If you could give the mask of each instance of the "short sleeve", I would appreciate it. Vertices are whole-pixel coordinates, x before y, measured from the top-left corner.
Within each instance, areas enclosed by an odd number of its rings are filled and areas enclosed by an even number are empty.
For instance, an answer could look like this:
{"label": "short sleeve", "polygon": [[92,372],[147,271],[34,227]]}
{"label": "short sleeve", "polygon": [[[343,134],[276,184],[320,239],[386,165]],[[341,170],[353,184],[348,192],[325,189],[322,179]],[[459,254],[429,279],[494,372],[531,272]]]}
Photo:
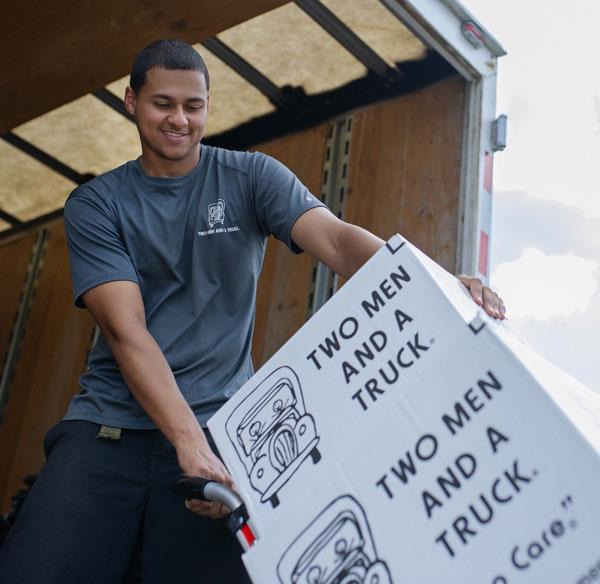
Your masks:
{"label": "short sleeve", "polygon": [[254,177],[254,191],[256,211],[260,223],[265,232],[270,233],[287,245],[293,252],[299,253],[303,252],[291,239],[291,230],[297,219],[307,211],[316,207],[326,207],[320,200],[311,194],[307,188],[285,165],[273,158],[258,152],[255,156]]}
{"label": "short sleeve", "polygon": [[86,291],[100,284],[112,281],[125,280],[140,283],[134,266],[120,235],[116,219],[101,202],[92,197],[73,195],[67,200],[64,212],[64,221],[67,240],[73,290],[73,297],[76,307],[85,308],[81,297]]}

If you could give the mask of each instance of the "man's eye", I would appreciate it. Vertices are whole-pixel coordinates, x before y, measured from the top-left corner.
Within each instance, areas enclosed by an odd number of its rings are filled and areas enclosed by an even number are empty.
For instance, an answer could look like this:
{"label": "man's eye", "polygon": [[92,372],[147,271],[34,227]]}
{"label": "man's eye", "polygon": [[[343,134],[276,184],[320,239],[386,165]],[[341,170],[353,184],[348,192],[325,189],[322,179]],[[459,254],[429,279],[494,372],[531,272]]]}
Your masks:
{"label": "man's eye", "polygon": [[166,108],[170,106],[170,104],[166,102],[155,102],[155,105],[160,108]]}

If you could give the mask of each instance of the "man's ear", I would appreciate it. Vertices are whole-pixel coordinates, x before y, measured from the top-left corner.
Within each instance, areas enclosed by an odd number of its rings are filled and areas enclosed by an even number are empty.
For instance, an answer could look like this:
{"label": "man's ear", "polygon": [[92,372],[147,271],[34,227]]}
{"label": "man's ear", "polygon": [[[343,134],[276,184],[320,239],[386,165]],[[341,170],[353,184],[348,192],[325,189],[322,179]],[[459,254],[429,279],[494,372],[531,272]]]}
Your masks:
{"label": "man's ear", "polygon": [[125,91],[124,104],[126,109],[129,114],[134,115],[135,111],[136,97],[134,92],[130,86],[128,86]]}

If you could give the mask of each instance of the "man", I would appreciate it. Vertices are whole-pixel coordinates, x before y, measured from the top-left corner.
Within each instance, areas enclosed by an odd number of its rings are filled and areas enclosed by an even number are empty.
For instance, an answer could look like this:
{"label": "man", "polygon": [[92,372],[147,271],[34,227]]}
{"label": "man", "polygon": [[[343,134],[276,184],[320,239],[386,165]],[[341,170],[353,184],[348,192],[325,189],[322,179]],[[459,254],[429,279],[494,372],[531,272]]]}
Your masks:
{"label": "man", "polygon": [[[103,333],[90,354],[88,369],[81,378],[81,392],[75,396],[63,421],[50,430],[44,443],[48,459],[1,554],[0,579],[3,583],[119,583],[131,572],[130,559],[143,540],[143,584],[158,582],[228,583],[247,582],[237,544],[223,526],[224,509],[219,505],[195,501],[182,502],[171,491],[171,482],[181,472],[207,477],[234,486],[205,428],[207,419],[253,374],[250,356],[256,287],[268,235],[272,233],[296,252],[305,251],[343,276],[351,276],[384,242],[363,229],[340,221],[321,204],[285,166],[262,154],[235,152],[200,145],[209,109],[209,74],[200,56],[182,41],[166,40],[150,44],[135,58],[124,106],[135,118],[142,146],[142,156],[79,187],[71,194],[64,211],[76,305],[89,309]],[[478,303],[492,316],[504,318],[503,302],[476,278],[460,277]]]}

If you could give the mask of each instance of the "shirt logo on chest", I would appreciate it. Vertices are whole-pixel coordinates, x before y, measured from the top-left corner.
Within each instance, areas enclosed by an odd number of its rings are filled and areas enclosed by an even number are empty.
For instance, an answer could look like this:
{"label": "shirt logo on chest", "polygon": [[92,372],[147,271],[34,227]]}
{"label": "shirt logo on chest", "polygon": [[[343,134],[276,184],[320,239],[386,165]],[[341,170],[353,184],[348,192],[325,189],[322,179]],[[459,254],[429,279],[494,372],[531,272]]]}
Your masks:
{"label": "shirt logo on chest", "polygon": [[[234,226],[224,227],[225,217],[225,200],[220,198],[214,202],[208,204],[208,212],[207,216],[208,222],[208,230],[198,231],[197,235],[201,237],[210,236],[218,234],[235,232],[240,231],[239,226]],[[218,223],[222,227],[215,227]],[[230,220],[231,218],[231,211],[230,213]]]}
{"label": "shirt logo on chest", "polygon": [[222,199],[217,199],[217,201],[209,204],[208,207],[208,220],[209,228],[213,228],[216,224],[220,223],[222,225],[224,224],[225,214],[225,201]]}

